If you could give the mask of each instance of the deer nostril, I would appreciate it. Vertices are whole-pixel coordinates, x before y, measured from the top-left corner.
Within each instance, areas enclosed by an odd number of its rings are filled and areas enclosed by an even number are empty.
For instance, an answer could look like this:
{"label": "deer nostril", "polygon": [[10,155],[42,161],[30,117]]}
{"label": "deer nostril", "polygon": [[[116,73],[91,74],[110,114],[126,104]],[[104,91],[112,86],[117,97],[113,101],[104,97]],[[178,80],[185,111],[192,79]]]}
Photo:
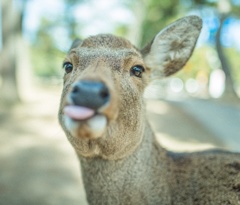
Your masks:
{"label": "deer nostril", "polygon": [[80,90],[81,89],[77,86],[74,86],[72,90],[72,94],[73,93],[77,94]]}
{"label": "deer nostril", "polygon": [[102,87],[104,88],[100,91],[100,97],[104,99],[108,99],[109,97],[109,92],[107,88],[106,87]]}

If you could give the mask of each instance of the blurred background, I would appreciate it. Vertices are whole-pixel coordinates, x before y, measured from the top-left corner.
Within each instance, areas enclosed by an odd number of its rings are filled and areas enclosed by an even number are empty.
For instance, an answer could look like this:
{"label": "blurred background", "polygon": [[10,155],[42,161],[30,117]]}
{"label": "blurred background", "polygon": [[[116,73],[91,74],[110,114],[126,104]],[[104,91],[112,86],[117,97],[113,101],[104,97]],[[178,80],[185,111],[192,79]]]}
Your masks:
{"label": "blurred background", "polygon": [[77,37],[83,38],[100,33],[111,33],[125,37],[139,47],[143,47],[164,27],[177,19],[187,15],[199,15],[203,20],[203,28],[193,55],[182,71],[173,77],[162,80],[156,80],[146,89],[145,96],[147,103],[148,116],[159,140],[166,148],[176,151],[191,151],[217,147],[236,152],[240,152],[240,106],[239,102],[240,90],[240,0],[171,0],[167,1],[153,0],[51,0],[0,0],[0,205],[22,205],[35,204],[44,205],[87,204],[80,174],[79,164],[72,148],[58,124],[57,117],[58,106],[61,93],[63,71],[61,67],[63,59],[73,40]]}

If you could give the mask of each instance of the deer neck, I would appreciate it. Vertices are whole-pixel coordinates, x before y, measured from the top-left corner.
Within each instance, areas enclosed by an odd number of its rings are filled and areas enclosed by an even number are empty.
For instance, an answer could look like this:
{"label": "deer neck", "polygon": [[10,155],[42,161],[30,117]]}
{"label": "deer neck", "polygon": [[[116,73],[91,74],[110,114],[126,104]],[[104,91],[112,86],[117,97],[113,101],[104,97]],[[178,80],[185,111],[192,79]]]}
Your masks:
{"label": "deer neck", "polygon": [[[144,193],[146,194],[147,190],[145,190],[146,184],[149,184],[150,188],[154,184],[154,180],[158,178],[159,181],[159,173],[163,171],[162,169],[165,169],[165,164],[164,160],[165,150],[157,144],[157,143],[151,129],[147,123],[144,133],[143,140],[134,152],[134,153],[122,159],[118,160],[108,160],[97,157],[98,158],[84,158],[80,157],[82,171],[82,175],[87,195],[88,200],[94,204],[98,202],[93,200],[101,198],[101,202],[105,197],[106,201],[114,199],[114,197],[110,194],[117,194],[116,199],[119,199],[119,195],[123,194],[122,198],[128,196],[131,198],[127,199],[133,202],[130,195],[134,195]],[[114,201],[109,204],[119,204]],[[149,197],[151,194],[149,192]],[[124,192],[127,191],[128,193]]]}
{"label": "deer neck", "polygon": [[112,167],[114,167],[119,168],[132,163],[136,165],[140,164],[139,162],[141,162],[141,166],[146,162],[147,163],[154,157],[153,152],[160,152],[158,153],[165,152],[165,151],[156,141],[155,137],[148,123],[146,123],[146,128],[145,126],[144,132],[141,143],[138,146],[134,152],[129,154],[128,156],[123,156],[125,157],[116,160],[112,160],[112,158],[109,160],[102,157],[96,156],[98,157],[82,157],[82,156],[78,154],[78,156],[81,162],[83,171],[86,169],[87,171],[92,170],[94,170],[95,166],[99,167],[97,168],[102,168],[102,171],[110,171],[107,169],[111,169],[113,172]]}

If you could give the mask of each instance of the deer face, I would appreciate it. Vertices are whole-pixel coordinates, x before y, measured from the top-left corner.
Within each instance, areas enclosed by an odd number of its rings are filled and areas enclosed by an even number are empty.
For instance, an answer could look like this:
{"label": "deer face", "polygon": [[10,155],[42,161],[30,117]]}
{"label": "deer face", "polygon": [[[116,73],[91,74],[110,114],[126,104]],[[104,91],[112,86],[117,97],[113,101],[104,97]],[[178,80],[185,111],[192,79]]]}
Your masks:
{"label": "deer face", "polygon": [[201,27],[201,22],[198,17],[186,17],[171,25],[157,35],[151,43],[141,51],[137,49],[128,41],[122,38],[104,34],[90,37],[82,41],[75,42],[64,61],[63,66],[65,70],[64,85],[59,113],[59,117],[60,123],[73,146],[78,153],[82,156],[89,157],[100,156],[107,159],[117,159],[122,158],[132,153],[142,141],[146,124],[144,106],[143,95],[144,89],[148,84],[151,75],[157,77],[170,75],[181,69],[191,55],[194,46]]}

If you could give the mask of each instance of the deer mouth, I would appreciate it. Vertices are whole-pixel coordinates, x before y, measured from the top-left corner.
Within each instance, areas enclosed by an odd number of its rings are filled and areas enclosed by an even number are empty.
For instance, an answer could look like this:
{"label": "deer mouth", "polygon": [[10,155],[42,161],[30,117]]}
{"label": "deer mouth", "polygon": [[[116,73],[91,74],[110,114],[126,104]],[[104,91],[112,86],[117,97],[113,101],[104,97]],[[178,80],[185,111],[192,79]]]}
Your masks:
{"label": "deer mouth", "polygon": [[101,113],[89,108],[75,105],[68,105],[64,107],[65,125],[70,132],[73,136],[73,137],[88,138],[97,138],[102,136],[107,126],[107,116]]}
{"label": "deer mouth", "polygon": [[107,85],[101,81],[87,80],[81,80],[76,82],[72,86],[72,88],[66,97],[66,103],[63,108],[65,129],[66,128],[73,137],[84,138],[98,138],[103,136],[110,121],[116,119],[117,115],[117,106],[115,94],[111,91]]}
{"label": "deer mouth", "polygon": [[97,113],[94,110],[86,107],[74,105],[67,105],[66,107],[65,105],[64,111],[65,115],[69,116],[72,119],[78,121],[83,121],[88,119],[94,116]]}

